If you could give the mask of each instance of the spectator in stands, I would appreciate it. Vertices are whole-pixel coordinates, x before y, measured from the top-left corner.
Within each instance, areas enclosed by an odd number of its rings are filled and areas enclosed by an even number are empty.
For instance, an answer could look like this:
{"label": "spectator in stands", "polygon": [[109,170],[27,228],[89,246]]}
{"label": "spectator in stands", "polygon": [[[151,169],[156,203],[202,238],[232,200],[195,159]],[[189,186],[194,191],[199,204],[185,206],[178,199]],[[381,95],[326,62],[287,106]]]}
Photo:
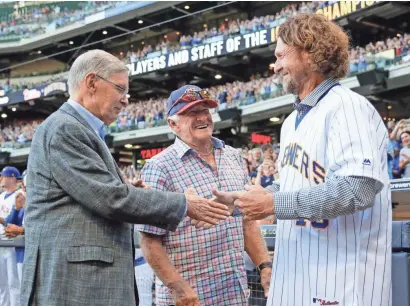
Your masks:
{"label": "spectator in stands", "polygon": [[405,178],[410,178],[410,131],[404,131],[400,136],[403,146],[403,147],[400,151],[400,158],[399,167],[403,174],[402,177]]}
{"label": "spectator in stands", "polygon": [[400,138],[401,134],[405,131],[410,131],[410,119],[401,119],[394,127],[389,137],[389,139],[398,141],[402,140]]}
{"label": "spectator in stands", "polygon": [[[24,235],[24,211],[26,204],[26,176],[23,171],[23,179],[21,183],[21,189],[17,191],[16,195],[15,204],[10,214],[6,219],[6,223],[5,236],[9,238],[13,238],[20,235]],[[24,247],[15,247],[16,257],[16,261],[18,276],[20,284],[22,283],[22,269],[24,258]]]}
{"label": "spectator in stands", "polygon": [[[192,224],[199,225],[198,221],[187,218],[180,224],[176,232],[170,232],[150,225],[140,225],[136,227],[141,233],[141,246],[145,257],[159,279],[156,283],[156,305],[247,305],[247,295],[243,290],[247,287],[244,263],[244,248],[257,266],[266,263],[266,267],[261,272],[261,282],[267,295],[271,270],[267,251],[258,224],[254,222],[249,223],[243,220],[241,214],[235,211],[232,216],[221,222],[211,230],[193,229]],[[226,190],[242,190],[247,181],[247,174],[243,167],[242,158],[237,150],[225,145],[221,140],[212,137],[213,127],[212,117],[209,110],[217,107],[218,103],[212,99],[209,93],[196,86],[186,85],[171,93],[168,103],[168,124],[177,137],[173,145],[147,162],[142,170],[142,178],[151,188],[166,191],[180,192],[191,186],[203,197],[212,197],[212,188],[220,188]]]}
{"label": "spectator in stands", "polygon": [[257,168],[261,163],[262,165],[263,157],[261,148],[254,148],[251,152],[253,159],[253,167]]}
{"label": "spectator in stands", "polygon": [[400,150],[401,148],[399,143],[396,143],[393,148],[393,155],[391,163],[391,169],[392,175],[391,179],[399,179],[401,178],[400,161]]}
{"label": "spectator in stands", "polygon": [[387,124],[388,133],[389,137],[387,146],[388,160],[388,168],[389,178],[393,180],[394,175],[393,174],[393,164],[395,157],[395,148],[399,148],[400,151],[400,144],[398,141],[394,140],[391,139],[391,135],[395,129],[396,125],[397,124],[393,121],[389,121]]}
{"label": "spectator in stands", "polygon": [[262,186],[264,188],[273,184],[274,181],[275,167],[274,163],[271,157],[266,159],[264,159],[263,163],[258,167],[257,171],[257,175],[256,179],[255,184],[256,185]]}
{"label": "spectator in stands", "polygon": [[262,147],[263,156],[263,160],[273,160],[273,148],[271,144],[267,144]]}
{"label": "spectator in stands", "polygon": [[[14,248],[2,248],[0,250],[0,305],[7,305],[16,306],[20,305],[20,282],[18,277],[18,273],[16,259],[16,253]],[[16,203],[17,192],[19,188],[18,185],[18,179],[20,179],[20,173],[18,169],[14,167],[8,166],[1,171],[1,185],[5,191],[0,196],[0,235],[4,235],[4,230],[10,215]]]}

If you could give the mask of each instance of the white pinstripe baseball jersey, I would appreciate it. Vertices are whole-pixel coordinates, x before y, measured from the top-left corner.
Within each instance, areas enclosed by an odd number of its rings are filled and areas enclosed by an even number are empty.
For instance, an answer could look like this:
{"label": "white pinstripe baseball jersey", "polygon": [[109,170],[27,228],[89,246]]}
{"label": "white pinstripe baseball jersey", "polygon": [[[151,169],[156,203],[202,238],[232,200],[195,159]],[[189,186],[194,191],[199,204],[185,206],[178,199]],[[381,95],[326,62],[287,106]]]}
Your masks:
{"label": "white pinstripe baseball jersey", "polygon": [[[0,194],[0,217],[6,218],[10,213],[12,209],[15,204],[16,192],[9,193],[9,194],[5,191]],[[0,234],[4,234],[4,227],[1,223],[0,226]]]}
{"label": "white pinstripe baseball jersey", "polygon": [[[391,233],[392,211],[387,169],[387,131],[377,111],[365,98],[337,84],[324,93],[302,119],[298,118],[295,110],[284,122],[281,133],[281,151],[279,156],[280,172],[280,191],[284,192],[308,189],[338,177],[361,177],[374,179],[381,189],[372,207],[362,211],[358,211],[331,219],[314,222],[305,219],[291,220],[278,220],[273,271],[267,306],[286,306],[301,305],[310,306],[328,305],[369,306],[374,305],[391,306]],[[346,190],[336,190],[335,195],[350,191]]]}

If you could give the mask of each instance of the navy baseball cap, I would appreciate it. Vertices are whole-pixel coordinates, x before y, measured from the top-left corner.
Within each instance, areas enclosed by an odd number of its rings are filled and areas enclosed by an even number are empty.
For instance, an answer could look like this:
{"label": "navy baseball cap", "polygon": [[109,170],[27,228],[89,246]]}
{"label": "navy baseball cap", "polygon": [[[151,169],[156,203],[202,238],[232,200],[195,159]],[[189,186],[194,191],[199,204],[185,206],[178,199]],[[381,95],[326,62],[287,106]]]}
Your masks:
{"label": "navy baseball cap", "polygon": [[10,177],[14,177],[18,179],[21,179],[20,173],[18,169],[14,167],[10,166],[5,166],[7,167],[3,168],[2,172],[0,172],[0,175],[3,176]]}
{"label": "navy baseball cap", "polygon": [[209,91],[205,89],[201,89],[200,87],[192,85],[186,85],[172,92],[168,100],[167,107],[168,111],[166,116],[172,116],[176,114],[180,114],[192,107],[200,103],[207,103],[210,108],[215,108],[218,106],[218,102],[211,98]]}

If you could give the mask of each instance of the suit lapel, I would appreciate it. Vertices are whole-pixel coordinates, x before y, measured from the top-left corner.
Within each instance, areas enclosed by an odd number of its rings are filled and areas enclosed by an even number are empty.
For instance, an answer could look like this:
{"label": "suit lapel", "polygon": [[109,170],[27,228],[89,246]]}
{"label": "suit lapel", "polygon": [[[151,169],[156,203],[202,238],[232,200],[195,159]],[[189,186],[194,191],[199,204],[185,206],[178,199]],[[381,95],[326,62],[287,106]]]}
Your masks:
{"label": "suit lapel", "polygon": [[60,108],[60,110],[76,118],[79,122],[85,126],[91,131],[95,134],[95,132],[92,128],[87,122],[72,106],[66,102]]}
{"label": "suit lapel", "polygon": [[[60,110],[74,117],[82,124],[88,128],[97,137],[99,137],[92,128],[82,116],[71,106],[67,103],[64,103],[60,108]],[[110,157],[112,162],[114,165],[115,170],[122,183],[125,183],[123,177],[119,168],[107,146],[103,141],[101,145],[102,145]],[[101,139],[98,140],[101,141]]]}

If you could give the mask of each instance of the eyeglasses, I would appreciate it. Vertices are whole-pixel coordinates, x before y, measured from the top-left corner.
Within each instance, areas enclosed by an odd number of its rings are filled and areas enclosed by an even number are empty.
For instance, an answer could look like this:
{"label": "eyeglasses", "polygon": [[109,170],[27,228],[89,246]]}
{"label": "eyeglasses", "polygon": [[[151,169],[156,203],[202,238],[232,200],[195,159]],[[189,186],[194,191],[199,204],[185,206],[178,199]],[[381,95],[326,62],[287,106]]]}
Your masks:
{"label": "eyeglasses", "polygon": [[168,115],[174,107],[181,102],[190,103],[195,102],[199,100],[202,100],[211,99],[211,95],[209,91],[207,89],[203,89],[199,91],[190,91],[186,92],[172,104],[171,108],[168,111]]}
{"label": "eyeglasses", "polygon": [[121,99],[124,99],[126,96],[128,99],[128,89],[125,88],[110,81],[109,80],[98,75],[96,75],[98,78],[103,80],[109,83],[113,86],[119,91],[121,95]]}

